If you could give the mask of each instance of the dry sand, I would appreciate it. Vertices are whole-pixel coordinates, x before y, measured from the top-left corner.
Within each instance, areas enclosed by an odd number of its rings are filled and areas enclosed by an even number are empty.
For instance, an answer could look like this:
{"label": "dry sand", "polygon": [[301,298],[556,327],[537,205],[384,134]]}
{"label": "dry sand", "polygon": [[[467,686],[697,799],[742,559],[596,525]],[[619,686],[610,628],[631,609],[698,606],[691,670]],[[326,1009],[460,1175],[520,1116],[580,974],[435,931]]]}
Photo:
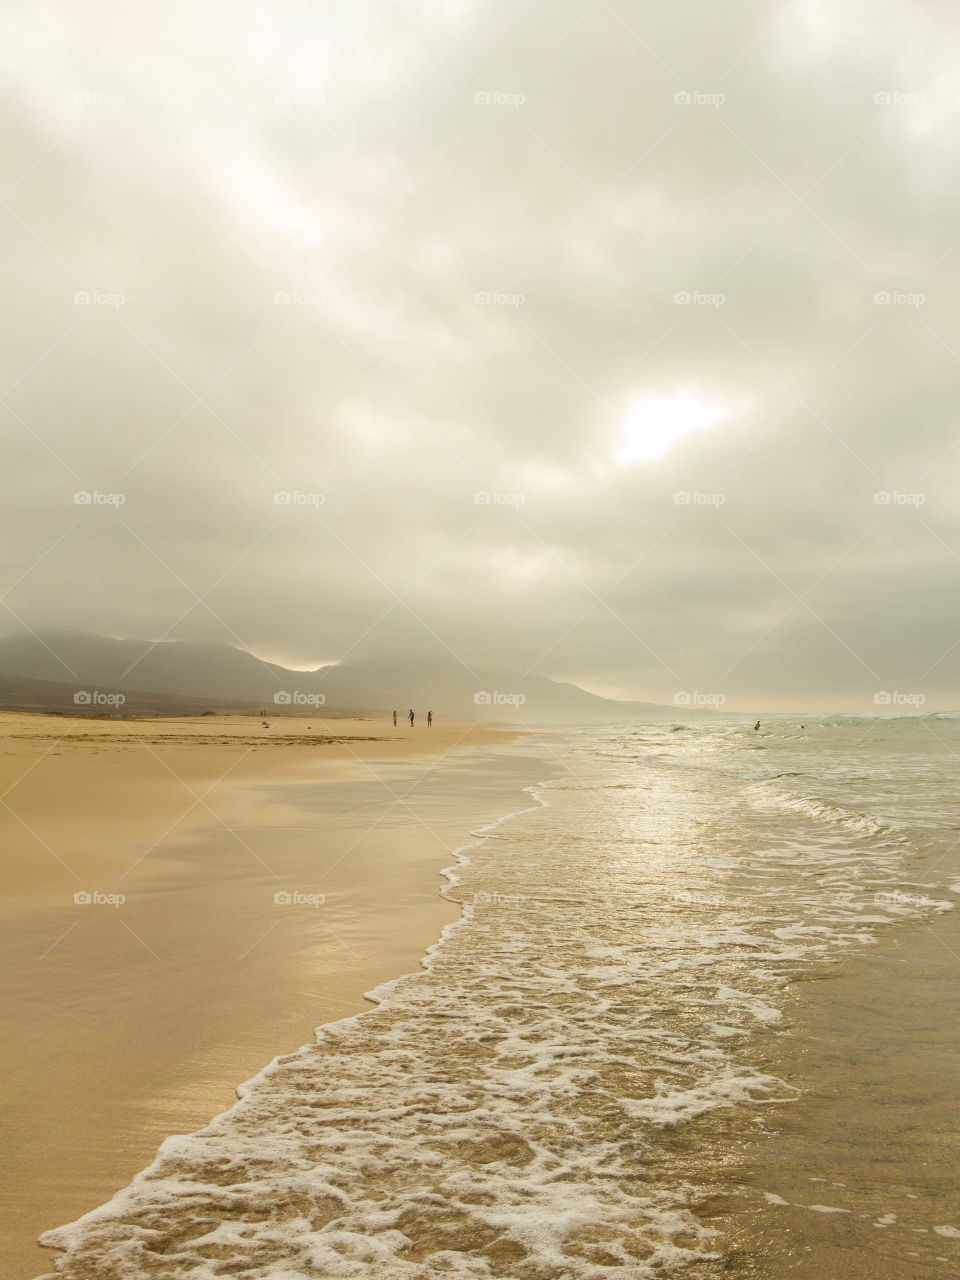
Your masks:
{"label": "dry sand", "polygon": [[37,1276],[53,1262],[34,1242],[39,1232],[94,1208],[148,1162],[164,1135],[195,1129],[234,1101],[234,1088],[276,1055],[307,1041],[315,1025],[368,1008],[361,993],[409,970],[457,912],[439,896],[440,871],[476,825],[499,816],[519,794],[519,776],[470,788],[482,755],[464,749],[507,744],[511,736],[487,724],[393,725],[384,720],[269,719],[233,716],[191,719],[95,720],[0,712],[0,831],[2,835],[0,1037],[5,1106],[0,1244],[8,1280]]}

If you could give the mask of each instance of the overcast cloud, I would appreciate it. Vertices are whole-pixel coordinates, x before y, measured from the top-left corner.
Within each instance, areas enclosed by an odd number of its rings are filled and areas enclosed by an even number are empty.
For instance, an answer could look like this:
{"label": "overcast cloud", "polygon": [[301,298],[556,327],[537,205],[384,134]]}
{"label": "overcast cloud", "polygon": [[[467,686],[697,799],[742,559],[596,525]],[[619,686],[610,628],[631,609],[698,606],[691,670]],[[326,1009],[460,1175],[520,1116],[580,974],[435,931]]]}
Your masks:
{"label": "overcast cloud", "polygon": [[[723,692],[728,706],[872,709],[876,691],[923,692],[929,706],[956,706],[960,332],[956,323],[960,259],[958,13],[947,4],[581,0],[151,5],[55,2],[8,7],[0,28],[4,77],[1,187],[5,292],[2,361],[4,630],[67,628],[130,636],[223,639],[296,666],[381,653],[447,653],[576,681],[597,692],[665,702],[679,689]],[[679,437],[659,460],[640,456],[663,425],[703,426]]]}

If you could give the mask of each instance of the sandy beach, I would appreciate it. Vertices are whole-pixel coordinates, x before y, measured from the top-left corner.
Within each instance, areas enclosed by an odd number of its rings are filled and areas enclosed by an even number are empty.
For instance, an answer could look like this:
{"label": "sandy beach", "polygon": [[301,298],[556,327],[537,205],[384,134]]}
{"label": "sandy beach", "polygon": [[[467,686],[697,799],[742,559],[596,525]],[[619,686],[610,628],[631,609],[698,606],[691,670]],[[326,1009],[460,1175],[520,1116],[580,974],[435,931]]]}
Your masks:
{"label": "sandy beach", "polygon": [[38,1233],[98,1205],[148,1162],[167,1133],[190,1131],[233,1103],[235,1087],[276,1056],[309,1040],[313,1026],[368,1008],[362,992],[411,969],[458,910],[440,897],[440,870],[477,825],[522,802],[522,774],[496,754],[517,735],[469,723],[406,726],[378,720],[270,719],[234,716],[146,720],[96,720],[10,713],[0,715],[0,820],[5,851],[0,909],[5,940],[0,1020],[5,1096],[19,1099],[4,1123],[2,1247],[10,1280],[25,1280],[51,1268],[51,1256],[34,1244]]}

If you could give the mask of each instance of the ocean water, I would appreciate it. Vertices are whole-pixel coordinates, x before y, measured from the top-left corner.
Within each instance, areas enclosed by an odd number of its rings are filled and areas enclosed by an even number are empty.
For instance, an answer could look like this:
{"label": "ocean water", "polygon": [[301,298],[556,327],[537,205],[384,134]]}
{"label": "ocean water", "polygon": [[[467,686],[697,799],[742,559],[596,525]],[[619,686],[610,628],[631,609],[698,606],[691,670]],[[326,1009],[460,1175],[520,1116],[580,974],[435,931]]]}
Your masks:
{"label": "ocean water", "polygon": [[[803,1203],[782,1194],[776,1170],[791,1158],[778,1136],[794,1115],[807,1117],[795,1142],[830,1149],[831,1133],[819,1134],[804,1053],[804,992],[820,979],[854,973],[871,953],[909,962],[911,938],[933,938],[959,896],[960,720],[952,717],[773,719],[760,729],[729,721],[577,730],[553,740],[551,779],[529,788],[521,809],[480,830],[448,872],[447,895],[464,909],[425,959],[423,969],[377,988],[370,1012],[319,1029],[316,1043],[277,1060],[240,1089],[240,1103],[199,1133],[167,1139],[152,1166],[104,1207],[46,1235],[60,1276],[80,1280],[349,1277],[544,1280],[642,1280],[655,1276],[778,1276],[786,1272],[776,1241],[785,1209],[837,1232],[843,1269],[817,1271],[817,1259],[790,1254],[798,1275],[960,1275],[960,1209],[901,1184],[894,1160],[857,1199],[836,1175],[828,1154]],[[853,1067],[847,1081],[849,1111],[862,1106]],[[857,1043],[856,1021],[845,1014],[840,1034]],[[882,1266],[867,1250],[883,1239]]]}

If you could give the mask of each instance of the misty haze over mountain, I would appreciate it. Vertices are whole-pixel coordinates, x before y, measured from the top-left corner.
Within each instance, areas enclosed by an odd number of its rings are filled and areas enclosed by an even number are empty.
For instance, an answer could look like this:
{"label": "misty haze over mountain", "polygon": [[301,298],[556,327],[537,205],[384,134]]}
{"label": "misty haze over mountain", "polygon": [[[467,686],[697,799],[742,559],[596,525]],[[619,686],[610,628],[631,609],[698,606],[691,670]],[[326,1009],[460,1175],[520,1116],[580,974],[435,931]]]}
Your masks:
{"label": "misty haze over mountain", "polygon": [[[0,698],[17,707],[38,701],[61,710],[72,710],[74,693],[125,691],[137,695],[166,695],[170,702],[130,697],[123,711],[166,710],[169,714],[216,706],[264,709],[273,714],[321,714],[321,710],[357,709],[384,712],[396,709],[403,715],[411,705],[424,716],[428,709],[446,717],[536,723],[606,722],[676,718],[705,713],[691,698],[674,707],[602,699],[575,686],[500,668],[471,671],[453,657],[425,660],[360,660],[310,671],[296,671],[263,661],[229,645],[210,642],[143,641],[70,633],[49,633],[43,636],[24,635],[0,639]],[[3,677],[46,683],[45,689],[2,684]]]}

